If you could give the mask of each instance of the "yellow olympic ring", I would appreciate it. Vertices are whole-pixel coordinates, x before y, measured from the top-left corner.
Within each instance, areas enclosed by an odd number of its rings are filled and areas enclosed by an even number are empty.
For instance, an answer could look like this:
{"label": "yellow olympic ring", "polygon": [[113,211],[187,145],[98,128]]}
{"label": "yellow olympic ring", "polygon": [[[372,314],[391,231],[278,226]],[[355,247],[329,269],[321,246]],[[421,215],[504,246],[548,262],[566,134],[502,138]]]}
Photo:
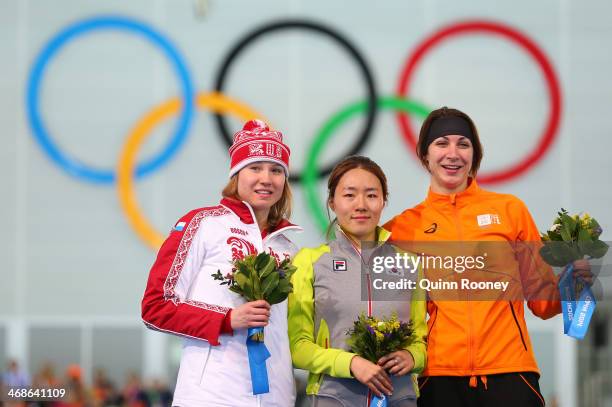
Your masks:
{"label": "yellow olympic ring", "polygon": [[[151,109],[135,126],[127,138],[121,152],[117,170],[117,190],[123,212],[132,228],[143,241],[156,250],[160,247],[164,240],[164,236],[156,230],[144,216],[138,204],[134,189],[134,175],[136,156],[138,150],[157,125],[164,120],[180,111],[181,103],[180,98],[174,98]],[[249,107],[217,92],[198,93],[195,103],[198,109],[208,109],[216,113],[225,113],[230,114],[243,121],[259,118],[267,122],[264,117]]]}

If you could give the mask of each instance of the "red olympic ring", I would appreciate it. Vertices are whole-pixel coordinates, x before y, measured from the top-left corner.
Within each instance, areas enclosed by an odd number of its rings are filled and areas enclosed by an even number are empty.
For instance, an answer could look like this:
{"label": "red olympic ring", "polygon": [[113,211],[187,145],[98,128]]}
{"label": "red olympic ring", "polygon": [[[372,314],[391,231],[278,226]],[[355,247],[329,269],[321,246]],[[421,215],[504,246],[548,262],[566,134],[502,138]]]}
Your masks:
{"label": "red olympic ring", "polygon": [[[560,124],[561,108],[561,89],[556,75],[551,63],[535,42],[522,33],[513,28],[494,22],[471,20],[449,25],[440,29],[420,43],[409,57],[401,74],[397,88],[397,96],[402,97],[407,97],[411,78],[418,64],[428,51],[443,41],[455,36],[471,33],[484,33],[498,35],[507,39],[523,48],[537,63],[544,75],[548,91],[550,110],[546,126],[535,148],[524,159],[506,168],[491,173],[478,176],[478,181],[483,184],[490,184],[507,181],[522,174],[535,165],[545,154],[551,146],[556,136]],[[398,112],[396,116],[404,139],[412,152],[416,154],[415,150],[417,138],[411,127],[408,112]]]}

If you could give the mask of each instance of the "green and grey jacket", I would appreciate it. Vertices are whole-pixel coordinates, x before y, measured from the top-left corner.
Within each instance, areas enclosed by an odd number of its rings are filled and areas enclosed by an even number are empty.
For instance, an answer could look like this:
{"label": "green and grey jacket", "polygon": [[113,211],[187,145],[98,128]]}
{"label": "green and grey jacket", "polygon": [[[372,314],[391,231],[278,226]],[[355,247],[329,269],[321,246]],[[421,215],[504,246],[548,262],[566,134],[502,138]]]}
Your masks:
{"label": "green and grey jacket", "polygon": [[[352,377],[350,370],[351,360],[354,356],[346,342],[347,333],[361,312],[378,317],[389,316],[395,311],[401,321],[413,320],[413,339],[406,349],[413,356],[415,363],[412,373],[422,372],[426,362],[426,303],[423,291],[417,288],[413,290],[377,290],[373,282],[382,277],[397,278],[396,269],[379,274],[371,274],[373,257],[395,255],[395,247],[384,243],[391,233],[378,227],[378,245],[371,249],[363,249],[361,254],[339,228],[336,234],[336,240],[318,247],[302,249],[295,257],[293,263],[298,268],[292,279],[294,289],[288,300],[288,324],[291,353],[294,367],[310,371],[306,394],[333,398],[347,406],[367,406],[368,388]],[[391,406],[396,401],[417,397],[416,375],[410,374],[400,377],[392,377],[394,392],[389,401]],[[421,275],[420,271],[412,273],[406,273],[400,278],[416,281]]]}

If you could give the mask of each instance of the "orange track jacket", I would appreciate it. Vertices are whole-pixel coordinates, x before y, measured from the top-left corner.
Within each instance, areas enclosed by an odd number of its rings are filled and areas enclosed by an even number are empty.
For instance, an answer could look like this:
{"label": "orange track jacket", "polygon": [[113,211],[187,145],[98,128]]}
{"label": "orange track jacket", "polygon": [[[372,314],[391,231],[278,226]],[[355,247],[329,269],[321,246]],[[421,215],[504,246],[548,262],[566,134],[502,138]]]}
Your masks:
{"label": "orange track jacket", "polygon": [[[514,298],[510,300],[488,301],[442,301],[430,300],[427,307],[429,315],[428,326],[428,348],[427,365],[422,376],[471,376],[474,386],[477,376],[501,373],[528,371],[539,372],[533,353],[524,317],[524,299]],[[530,242],[538,247],[541,243],[538,230],[524,203],[512,195],[496,193],[480,189],[473,179],[467,189],[461,193],[449,195],[436,194],[430,190],[425,201],[393,218],[383,227],[392,232],[392,241],[440,242],[451,241],[478,242],[487,241],[508,242],[512,248],[516,242]],[[537,284],[548,292],[547,296],[527,301],[529,307],[534,314],[543,319],[547,319],[561,312],[556,278],[551,268],[535,255],[527,262],[521,259],[521,253],[516,253],[504,262],[524,276],[526,266],[539,268]]]}

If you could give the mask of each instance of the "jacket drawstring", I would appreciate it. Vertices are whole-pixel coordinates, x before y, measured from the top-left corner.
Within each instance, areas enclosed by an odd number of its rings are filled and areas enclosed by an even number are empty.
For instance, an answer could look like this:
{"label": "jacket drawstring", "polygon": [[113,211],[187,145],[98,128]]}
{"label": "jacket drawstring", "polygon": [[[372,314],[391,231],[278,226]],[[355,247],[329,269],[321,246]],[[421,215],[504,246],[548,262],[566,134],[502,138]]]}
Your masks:
{"label": "jacket drawstring", "polygon": [[[473,388],[477,388],[478,384],[477,379],[479,378],[476,376],[471,376],[469,382],[469,387]],[[486,391],[487,389],[488,391],[488,387],[487,383],[488,383],[486,375],[481,375],[479,377]]]}

